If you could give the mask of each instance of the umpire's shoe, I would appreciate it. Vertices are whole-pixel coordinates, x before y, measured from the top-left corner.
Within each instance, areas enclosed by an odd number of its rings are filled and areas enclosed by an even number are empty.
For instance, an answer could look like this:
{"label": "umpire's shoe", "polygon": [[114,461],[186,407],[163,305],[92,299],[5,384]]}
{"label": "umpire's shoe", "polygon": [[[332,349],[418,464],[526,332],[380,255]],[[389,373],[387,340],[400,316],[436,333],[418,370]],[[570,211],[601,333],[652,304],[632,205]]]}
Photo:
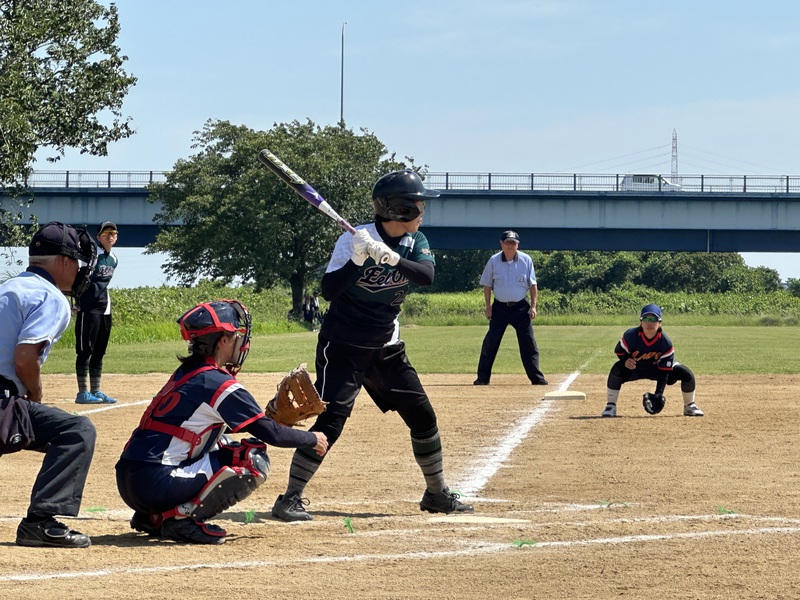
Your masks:
{"label": "umpire's shoe", "polygon": [[300,497],[297,493],[286,495],[279,495],[274,504],[272,510],[272,516],[286,522],[304,521],[308,521],[312,520],[312,516],[305,510],[305,506],[309,504],[308,500]]}
{"label": "umpire's shoe", "polygon": [[164,538],[179,542],[202,544],[221,544],[225,542],[226,536],[226,531],[218,526],[195,520],[191,518],[185,518],[179,519],[172,517],[173,518],[165,519],[161,527],[161,534]]}
{"label": "umpire's shoe", "polygon": [[455,512],[460,512],[471,513],[474,511],[473,506],[462,503],[459,499],[460,495],[457,493],[451,493],[448,487],[437,493],[432,493],[426,490],[420,503],[420,510],[435,513],[442,513],[449,514]]}
{"label": "umpire's shoe", "polygon": [[83,548],[88,547],[92,544],[89,536],[73,530],[51,517],[43,521],[30,521],[23,519],[17,528],[16,544],[20,546],[35,547],[50,547]]}

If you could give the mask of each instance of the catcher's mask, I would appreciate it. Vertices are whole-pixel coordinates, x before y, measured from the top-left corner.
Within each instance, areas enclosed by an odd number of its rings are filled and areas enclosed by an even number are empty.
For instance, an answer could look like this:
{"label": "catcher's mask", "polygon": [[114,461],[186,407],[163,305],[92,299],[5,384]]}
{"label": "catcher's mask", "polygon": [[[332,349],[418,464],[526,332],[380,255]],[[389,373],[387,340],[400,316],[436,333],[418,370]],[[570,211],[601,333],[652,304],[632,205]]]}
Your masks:
{"label": "catcher's mask", "polygon": [[79,266],[79,270],[67,295],[79,297],[88,289],[97,260],[96,244],[85,229],[78,228],[59,222],[53,221],[41,227],[33,236],[29,246],[29,256],[63,255],[76,260]]}
{"label": "catcher's mask", "polygon": [[654,415],[660,413],[664,407],[666,399],[662,394],[657,394],[645,393],[643,396],[643,409],[649,414]]}
{"label": "catcher's mask", "polygon": [[372,196],[375,215],[385,220],[403,222],[411,222],[420,215],[420,210],[416,203],[425,199],[439,197],[441,192],[425,188],[422,180],[418,174],[411,170],[402,170],[389,173],[381,177],[376,183],[373,189]]}
{"label": "catcher's mask", "polygon": [[235,375],[241,368],[244,363],[249,352],[252,320],[250,313],[242,303],[236,300],[221,300],[199,304],[180,317],[176,322],[180,325],[182,337],[187,343],[192,354],[212,355],[217,342],[224,332],[236,334],[236,347],[234,351],[235,362],[224,365],[229,372]]}

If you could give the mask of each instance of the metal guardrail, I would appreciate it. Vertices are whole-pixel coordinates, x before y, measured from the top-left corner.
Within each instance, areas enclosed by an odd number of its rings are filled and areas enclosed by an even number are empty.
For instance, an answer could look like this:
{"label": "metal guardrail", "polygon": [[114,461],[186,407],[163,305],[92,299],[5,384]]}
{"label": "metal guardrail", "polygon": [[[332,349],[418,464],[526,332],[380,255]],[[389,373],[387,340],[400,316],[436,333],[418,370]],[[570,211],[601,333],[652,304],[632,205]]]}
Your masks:
{"label": "metal guardrail", "polygon": [[[800,176],[778,175],[771,176],[753,175],[682,175],[676,178],[654,175],[655,183],[649,185],[632,182],[630,175],[619,174],[473,173],[443,172],[429,172],[425,178],[425,186],[441,190],[551,191],[629,191],[640,192],[644,191],[746,193],[800,193]],[[167,171],[34,171],[26,181],[27,187],[86,188],[141,188],[153,183],[166,182]]]}

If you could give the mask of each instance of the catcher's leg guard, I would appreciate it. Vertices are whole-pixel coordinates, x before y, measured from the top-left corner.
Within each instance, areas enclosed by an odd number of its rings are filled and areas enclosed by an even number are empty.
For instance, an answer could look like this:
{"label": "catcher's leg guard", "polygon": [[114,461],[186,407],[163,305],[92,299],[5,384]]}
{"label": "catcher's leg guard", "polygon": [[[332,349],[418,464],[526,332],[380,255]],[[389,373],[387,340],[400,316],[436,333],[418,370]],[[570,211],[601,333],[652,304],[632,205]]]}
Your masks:
{"label": "catcher's leg guard", "polygon": [[233,453],[232,465],[221,468],[214,474],[195,499],[176,508],[170,515],[179,514],[201,522],[219,514],[250,495],[256,489],[265,482],[269,473],[269,460],[266,450],[266,445],[255,439],[250,439],[223,445],[219,451]]}

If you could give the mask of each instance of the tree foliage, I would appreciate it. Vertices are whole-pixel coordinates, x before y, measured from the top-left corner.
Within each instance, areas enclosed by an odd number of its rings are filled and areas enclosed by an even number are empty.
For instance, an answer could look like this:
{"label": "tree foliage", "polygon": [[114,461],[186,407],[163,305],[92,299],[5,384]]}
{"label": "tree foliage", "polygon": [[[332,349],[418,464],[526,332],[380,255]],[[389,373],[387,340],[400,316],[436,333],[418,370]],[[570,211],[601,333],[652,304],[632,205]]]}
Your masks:
{"label": "tree foliage", "polygon": [[[122,69],[125,58],[115,42],[121,30],[115,4],[105,7],[93,0],[71,0],[67,3],[48,0],[0,0],[0,185],[16,182],[29,174],[37,151],[45,147],[56,153],[47,160],[57,160],[67,147],[79,148],[83,153],[106,155],[108,143],[131,136],[133,131],[121,113],[123,99],[136,80]],[[110,115],[111,123],[106,125],[100,119]]]}
{"label": "tree foliage", "polygon": [[[777,271],[764,267],[748,267],[738,253],[671,253],[665,252],[529,251],[534,261],[539,288],[567,294],[583,292],[605,292],[631,285],[642,286],[663,292],[757,293],[774,291],[780,289],[780,278]],[[437,286],[434,291],[467,291],[479,287],[478,279],[486,261],[493,252],[468,250],[436,252],[437,266]],[[431,239],[431,245],[435,250],[435,239]]]}
{"label": "tree foliage", "polygon": [[312,121],[276,124],[267,132],[254,130],[225,121],[208,120],[194,138],[195,156],[177,161],[165,183],[151,186],[151,201],[162,201],[162,209],[156,216],[155,221],[164,226],[180,221],[182,227],[165,227],[147,252],[165,252],[169,256],[163,268],[170,275],[186,286],[204,277],[225,283],[252,282],[258,290],[286,282],[291,286],[293,311],[298,311],[309,281],[323,268],[342,229],[292,192],[280,179],[260,165],[256,157],[261,149],[268,148],[305,179],[351,224],[372,221],[371,189],[381,174],[407,166],[394,158],[376,136],[364,130],[358,133],[340,126],[317,127]]}
{"label": "tree foliage", "polygon": [[[0,0],[0,190],[6,197],[0,212],[0,241],[7,247],[26,246],[31,232],[18,224],[30,206],[31,197],[23,193],[25,180],[32,171],[36,153],[41,150],[52,153],[46,159],[52,162],[60,159],[67,147],[77,148],[83,153],[106,155],[108,143],[134,134],[127,119],[123,120],[121,110],[123,99],[136,80],[122,69],[125,58],[115,43],[120,31],[116,7],[112,4],[107,8],[92,0],[71,0],[64,2],[49,0]],[[9,264],[22,262],[9,254],[4,254]],[[36,218],[31,214],[32,230],[36,225]],[[112,121],[106,125],[100,118]]]}

